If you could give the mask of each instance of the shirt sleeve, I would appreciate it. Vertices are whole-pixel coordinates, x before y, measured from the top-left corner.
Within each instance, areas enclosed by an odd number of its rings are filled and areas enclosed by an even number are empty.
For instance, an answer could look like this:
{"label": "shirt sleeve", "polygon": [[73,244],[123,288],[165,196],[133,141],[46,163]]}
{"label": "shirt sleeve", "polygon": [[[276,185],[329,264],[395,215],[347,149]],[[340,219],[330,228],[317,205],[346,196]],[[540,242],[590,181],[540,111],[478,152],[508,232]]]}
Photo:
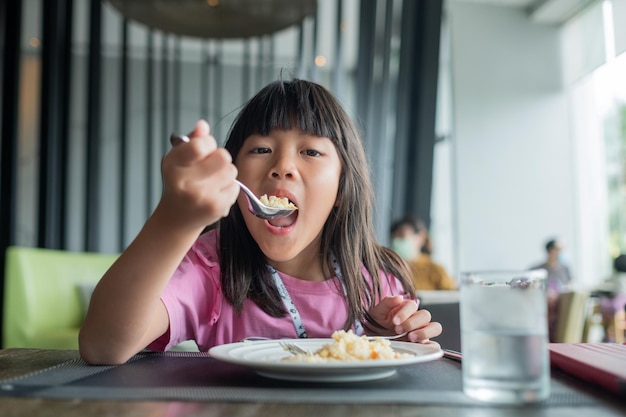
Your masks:
{"label": "shirt sleeve", "polygon": [[199,239],[186,255],[172,276],[161,296],[161,300],[166,308],[169,320],[168,331],[151,343],[147,348],[156,351],[165,351],[180,343],[189,340],[198,340],[199,333],[206,330],[208,325],[214,324],[218,320],[221,309],[221,284],[220,279],[221,273],[215,250],[205,239]]}

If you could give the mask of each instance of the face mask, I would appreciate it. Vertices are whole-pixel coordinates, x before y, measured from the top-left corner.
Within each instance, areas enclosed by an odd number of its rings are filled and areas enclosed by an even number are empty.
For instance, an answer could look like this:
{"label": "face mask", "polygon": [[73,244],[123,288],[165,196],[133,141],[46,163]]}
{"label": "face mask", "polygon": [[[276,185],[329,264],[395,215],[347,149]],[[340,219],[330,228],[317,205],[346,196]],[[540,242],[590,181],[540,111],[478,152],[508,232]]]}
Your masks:
{"label": "face mask", "polygon": [[412,241],[407,238],[394,238],[391,242],[391,249],[395,251],[401,257],[406,260],[410,260],[414,258],[414,253],[415,253]]}
{"label": "face mask", "polygon": [[558,260],[560,264],[567,264],[569,259],[567,253],[562,251],[558,254]]}

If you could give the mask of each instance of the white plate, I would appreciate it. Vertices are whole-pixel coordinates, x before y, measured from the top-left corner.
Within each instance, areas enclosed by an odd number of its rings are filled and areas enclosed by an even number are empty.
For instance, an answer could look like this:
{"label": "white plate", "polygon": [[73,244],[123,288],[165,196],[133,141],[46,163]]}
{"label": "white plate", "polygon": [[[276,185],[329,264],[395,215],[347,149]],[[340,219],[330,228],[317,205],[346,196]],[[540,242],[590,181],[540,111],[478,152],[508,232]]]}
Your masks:
{"label": "white plate", "polygon": [[309,363],[286,361],[281,360],[290,354],[280,346],[279,342],[292,342],[307,350],[315,351],[325,344],[332,343],[333,339],[289,339],[232,343],[213,347],[209,351],[209,355],[221,361],[252,367],[258,374],[268,377],[285,380],[315,382],[340,382],[363,381],[385,378],[394,375],[400,366],[435,360],[443,356],[443,352],[437,344],[425,345],[407,342],[391,341],[391,347],[397,352],[412,355],[405,358],[386,360],[352,361],[338,362]]}

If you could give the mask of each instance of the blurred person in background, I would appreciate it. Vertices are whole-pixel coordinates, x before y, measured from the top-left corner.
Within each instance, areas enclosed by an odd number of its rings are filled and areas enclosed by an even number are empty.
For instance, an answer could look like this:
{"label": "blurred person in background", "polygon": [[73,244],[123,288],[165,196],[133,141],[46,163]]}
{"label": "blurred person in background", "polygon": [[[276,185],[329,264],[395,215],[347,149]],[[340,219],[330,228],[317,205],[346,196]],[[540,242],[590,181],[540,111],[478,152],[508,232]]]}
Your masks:
{"label": "blurred person in background", "polygon": [[568,291],[571,283],[571,275],[568,267],[564,249],[564,243],[558,239],[554,238],[547,241],[545,245],[546,255],[546,260],[530,269],[545,269],[547,272],[546,287],[548,306],[548,317],[549,337],[552,342],[554,339],[558,312],[559,296],[562,292]]}
{"label": "blurred person in background", "polygon": [[412,280],[416,290],[454,290],[457,288],[456,283],[449,275],[444,267],[434,261],[431,256],[433,248],[429,232],[422,220],[410,216],[406,216],[393,223],[390,229],[391,245],[391,249],[400,255],[409,265],[412,272]]}
{"label": "blurred person in background", "polygon": [[544,262],[532,268],[537,269],[541,268],[546,269],[548,273],[547,278],[547,285],[548,291],[557,294],[568,290],[571,282],[571,275],[567,263],[565,248],[564,243],[558,239],[550,239],[545,243],[546,257]]}

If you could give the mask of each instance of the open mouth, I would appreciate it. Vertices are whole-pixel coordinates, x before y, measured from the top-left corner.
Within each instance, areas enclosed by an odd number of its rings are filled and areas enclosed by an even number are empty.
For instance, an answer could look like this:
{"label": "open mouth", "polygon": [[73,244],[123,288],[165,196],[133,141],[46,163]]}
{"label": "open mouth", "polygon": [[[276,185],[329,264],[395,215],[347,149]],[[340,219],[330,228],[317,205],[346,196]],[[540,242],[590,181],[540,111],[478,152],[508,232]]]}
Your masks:
{"label": "open mouth", "polygon": [[286,217],[279,218],[268,220],[267,220],[269,224],[275,227],[285,228],[288,227],[292,226],[296,221],[299,213],[299,210],[295,210],[292,214]]}

